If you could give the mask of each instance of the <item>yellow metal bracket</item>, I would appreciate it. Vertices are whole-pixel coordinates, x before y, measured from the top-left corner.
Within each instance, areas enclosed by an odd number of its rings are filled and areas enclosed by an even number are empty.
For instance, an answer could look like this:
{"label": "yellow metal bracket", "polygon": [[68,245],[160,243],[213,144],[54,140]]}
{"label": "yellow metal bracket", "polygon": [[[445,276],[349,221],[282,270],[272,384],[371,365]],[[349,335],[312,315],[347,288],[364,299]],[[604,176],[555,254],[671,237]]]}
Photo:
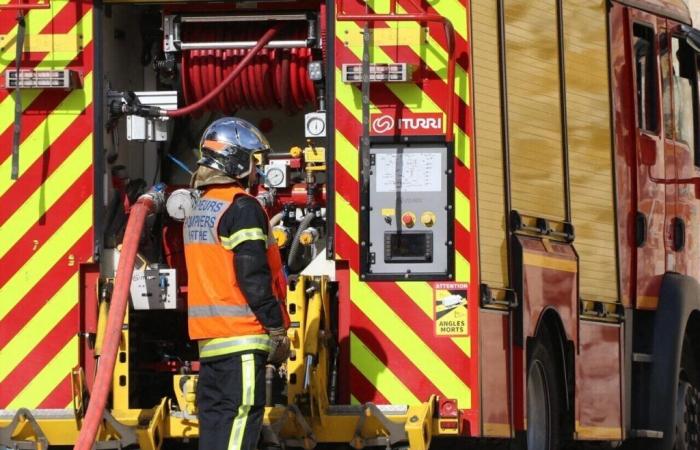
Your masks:
{"label": "yellow metal bracket", "polygon": [[405,430],[408,437],[409,445],[412,450],[426,450],[429,448],[433,432],[433,410],[436,400],[432,395],[428,402],[418,405],[409,407],[407,415],[408,419],[405,425]]}
{"label": "yellow metal bracket", "polygon": [[[25,408],[21,408],[15,414],[9,425],[0,428],[0,447],[15,448],[30,448],[38,450],[48,450],[49,442],[38,423],[29,410]],[[24,422],[29,423],[33,433],[33,440],[14,440],[13,435],[16,429],[21,426]]]}
{"label": "yellow metal bracket", "polygon": [[[161,448],[165,434],[165,422],[167,407],[167,397],[164,397],[158,406],[154,409],[146,427],[138,429],[139,442],[141,450],[158,450]],[[141,417],[138,419],[142,420],[146,418]]]}

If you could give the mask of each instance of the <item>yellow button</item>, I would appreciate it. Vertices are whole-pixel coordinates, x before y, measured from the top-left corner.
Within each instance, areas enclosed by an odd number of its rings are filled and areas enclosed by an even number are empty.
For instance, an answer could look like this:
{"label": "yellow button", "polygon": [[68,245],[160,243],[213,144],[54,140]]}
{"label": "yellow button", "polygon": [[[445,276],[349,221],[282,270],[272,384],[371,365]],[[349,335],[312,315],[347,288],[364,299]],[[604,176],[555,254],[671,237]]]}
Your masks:
{"label": "yellow button", "polygon": [[424,225],[428,227],[432,227],[435,224],[436,220],[436,216],[433,212],[427,211],[429,212],[424,212],[421,216],[421,221]]}
{"label": "yellow button", "polygon": [[297,158],[301,156],[302,152],[302,151],[301,147],[297,146],[295,146],[291,148],[289,152],[291,157]]}

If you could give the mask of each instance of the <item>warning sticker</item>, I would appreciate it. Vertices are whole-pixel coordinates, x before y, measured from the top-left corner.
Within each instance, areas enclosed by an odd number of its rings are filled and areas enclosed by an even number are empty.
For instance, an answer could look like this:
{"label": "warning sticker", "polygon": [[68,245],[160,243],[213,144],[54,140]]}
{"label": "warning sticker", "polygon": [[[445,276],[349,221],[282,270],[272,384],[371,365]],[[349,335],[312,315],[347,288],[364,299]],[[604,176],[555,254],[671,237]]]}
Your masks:
{"label": "warning sticker", "polygon": [[468,283],[433,283],[434,297],[434,314],[436,329],[436,335],[441,336],[464,336],[468,335],[467,309],[467,301]]}

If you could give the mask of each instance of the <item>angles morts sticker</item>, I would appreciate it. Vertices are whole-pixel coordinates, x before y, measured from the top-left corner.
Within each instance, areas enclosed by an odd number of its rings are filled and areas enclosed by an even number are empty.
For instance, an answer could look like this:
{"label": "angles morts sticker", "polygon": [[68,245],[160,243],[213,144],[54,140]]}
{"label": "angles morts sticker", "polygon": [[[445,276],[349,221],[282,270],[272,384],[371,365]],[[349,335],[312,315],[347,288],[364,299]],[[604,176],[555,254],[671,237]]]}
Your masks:
{"label": "angles morts sticker", "polygon": [[437,336],[468,336],[467,303],[468,283],[440,282],[438,283],[433,283],[434,303],[435,332]]}

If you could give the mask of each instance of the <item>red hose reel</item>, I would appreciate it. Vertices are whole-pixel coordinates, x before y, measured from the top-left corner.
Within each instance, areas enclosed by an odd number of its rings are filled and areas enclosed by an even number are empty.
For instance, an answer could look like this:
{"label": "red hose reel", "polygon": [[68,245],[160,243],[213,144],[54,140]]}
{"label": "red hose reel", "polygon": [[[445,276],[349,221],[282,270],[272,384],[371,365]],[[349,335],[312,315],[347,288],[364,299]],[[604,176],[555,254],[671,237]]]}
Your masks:
{"label": "red hose reel", "polygon": [[[259,110],[279,108],[292,113],[302,110],[309,104],[316,104],[316,90],[313,82],[308,78],[307,69],[308,63],[313,60],[311,48],[266,48],[261,50],[243,70],[239,76],[204,108],[208,110],[220,111],[225,114],[233,114],[239,109],[255,109]],[[250,49],[193,49],[182,51],[181,77],[184,97],[186,104],[194,103],[218,86],[239,65]],[[257,41],[270,25],[255,23],[239,23],[188,23],[183,29],[183,37],[190,41],[207,42],[234,41]],[[287,39],[303,39],[307,36],[305,28],[291,29],[294,24],[286,24],[280,32]]]}

